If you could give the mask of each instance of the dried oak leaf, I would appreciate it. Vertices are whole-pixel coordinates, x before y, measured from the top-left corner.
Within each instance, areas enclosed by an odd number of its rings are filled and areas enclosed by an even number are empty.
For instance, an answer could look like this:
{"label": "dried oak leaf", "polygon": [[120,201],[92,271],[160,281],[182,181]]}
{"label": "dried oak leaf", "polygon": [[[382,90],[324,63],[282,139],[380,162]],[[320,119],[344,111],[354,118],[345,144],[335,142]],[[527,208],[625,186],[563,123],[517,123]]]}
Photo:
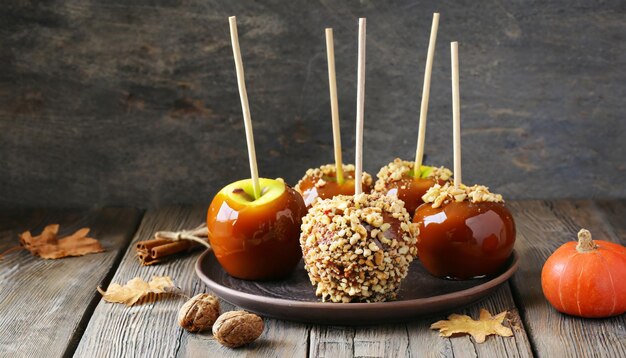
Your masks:
{"label": "dried oak leaf", "polygon": [[174,287],[175,287],[171,278],[167,276],[154,276],[149,283],[137,277],[130,280],[123,286],[116,283],[111,284],[105,292],[99,287],[96,289],[103,295],[103,299],[108,302],[117,303],[123,303],[129,306],[132,306],[142,298],[151,293],[158,294],[171,292]]}
{"label": "dried oak leaf", "polygon": [[59,224],[53,224],[45,227],[41,234],[33,237],[30,231],[26,231],[20,235],[20,242],[23,247],[34,255],[46,259],[57,259],[72,256],[78,256],[105,251],[97,239],[87,237],[90,230],[89,228],[82,228],[69,236],[58,239],[57,236],[59,228]]}
{"label": "dried oak leaf", "polygon": [[502,325],[503,322],[508,312],[505,311],[493,317],[491,313],[481,308],[479,320],[474,320],[470,317],[466,315],[453,314],[448,317],[448,320],[442,320],[434,323],[429,327],[432,329],[439,329],[441,337],[449,337],[455,334],[469,334],[473,336],[477,343],[483,343],[488,335],[496,334],[502,336],[508,337],[514,335],[511,329]]}

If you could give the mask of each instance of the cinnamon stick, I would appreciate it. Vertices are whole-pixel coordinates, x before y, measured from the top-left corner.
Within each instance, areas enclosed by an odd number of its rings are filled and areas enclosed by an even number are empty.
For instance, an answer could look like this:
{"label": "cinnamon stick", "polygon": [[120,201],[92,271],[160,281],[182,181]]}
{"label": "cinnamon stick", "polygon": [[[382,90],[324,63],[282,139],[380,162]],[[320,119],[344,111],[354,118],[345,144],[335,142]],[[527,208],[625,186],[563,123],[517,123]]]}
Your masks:
{"label": "cinnamon stick", "polygon": [[171,240],[165,239],[153,239],[151,240],[147,240],[138,242],[137,245],[137,249],[140,250],[148,250],[148,251],[157,246],[164,245],[172,242]]}
{"label": "cinnamon stick", "polygon": [[136,245],[137,256],[141,264],[146,266],[157,263],[170,256],[191,251],[203,245],[211,249],[207,241],[208,237],[208,230],[205,223],[193,229],[174,232],[160,231],[155,233],[155,238],[138,242]]}
{"label": "cinnamon stick", "polygon": [[141,253],[137,255],[139,259],[143,266],[148,266],[162,261],[160,259],[156,259],[151,256],[147,253]]}
{"label": "cinnamon stick", "polygon": [[191,241],[182,240],[180,241],[171,242],[166,244],[153,247],[150,251],[151,257],[158,258],[171,255],[176,254],[189,249],[192,245]]}
{"label": "cinnamon stick", "polygon": [[137,255],[141,264],[146,265],[150,265],[159,262],[164,258],[184,252],[189,251],[201,246],[200,244],[187,240],[177,240],[179,241],[164,239],[154,239],[152,240],[148,240],[137,243]]}

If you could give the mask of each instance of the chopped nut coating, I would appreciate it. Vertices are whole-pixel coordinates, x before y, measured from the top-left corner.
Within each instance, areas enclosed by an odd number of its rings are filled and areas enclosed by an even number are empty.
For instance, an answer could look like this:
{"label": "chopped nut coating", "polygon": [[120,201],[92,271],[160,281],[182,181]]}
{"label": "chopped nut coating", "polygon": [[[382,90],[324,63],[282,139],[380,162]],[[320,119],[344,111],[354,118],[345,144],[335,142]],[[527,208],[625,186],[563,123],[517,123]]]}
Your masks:
{"label": "chopped nut coating", "polygon": [[[378,179],[375,184],[374,190],[381,192],[385,191],[387,184],[397,181],[405,177],[409,176],[411,172],[413,172],[415,163],[411,161],[406,161],[396,158],[391,163],[381,168],[377,175]],[[442,166],[443,167],[433,167],[424,178],[432,178],[436,180],[440,179],[444,181],[449,180],[453,173],[448,169]]]}
{"label": "chopped nut coating", "polygon": [[468,201],[473,203],[482,202],[504,202],[502,195],[491,193],[488,187],[480,185],[476,185],[469,187],[462,184],[457,188],[455,188],[453,183],[448,182],[442,186],[437,184],[430,188],[421,199],[426,203],[432,203],[432,207],[435,208],[452,201],[457,202]]}
{"label": "chopped nut coating", "polygon": [[[312,284],[316,286],[316,295],[321,296],[322,301],[345,302],[359,301],[364,302],[377,302],[395,299],[401,281],[407,274],[409,265],[417,254],[416,244],[417,228],[406,211],[403,202],[394,197],[386,196],[380,193],[351,196],[340,195],[330,199],[319,201],[303,219],[302,232],[300,239],[306,269]],[[325,224],[326,220],[332,224]]]}
{"label": "chopped nut coating", "polygon": [[[299,181],[294,188],[296,191],[301,192],[300,185],[304,179],[309,178],[313,179],[315,183],[315,187],[320,188],[326,185],[327,182],[322,178],[330,176],[334,177],[336,169],[334,164],[321,165],[323,166],[318,168],[308,169],[305,174],[304,178]],[[371,175],[363,171],[362,176],[362,183],[368,186],[371,186],[373,182]],[[354,172],[355,166],[351,164],[343,164],[343,172]]]}

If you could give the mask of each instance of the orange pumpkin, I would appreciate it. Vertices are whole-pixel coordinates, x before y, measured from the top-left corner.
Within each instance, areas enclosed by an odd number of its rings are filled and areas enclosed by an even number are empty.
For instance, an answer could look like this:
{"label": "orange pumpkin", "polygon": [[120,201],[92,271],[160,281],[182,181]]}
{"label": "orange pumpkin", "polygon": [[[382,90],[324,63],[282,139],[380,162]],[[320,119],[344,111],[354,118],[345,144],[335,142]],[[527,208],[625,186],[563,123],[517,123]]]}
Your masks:
{"label": "orange pumpkin", "polygon": [[597,318],[613,316],[626,312],[626,247],[606,241],[593,241],[589,231],[582,229],[578,234],[579,241],[566,243],[556,250],[548,259],[544,265],[541,278],[543,292],[548,301],[559,311],[571,315],[590,318]]}

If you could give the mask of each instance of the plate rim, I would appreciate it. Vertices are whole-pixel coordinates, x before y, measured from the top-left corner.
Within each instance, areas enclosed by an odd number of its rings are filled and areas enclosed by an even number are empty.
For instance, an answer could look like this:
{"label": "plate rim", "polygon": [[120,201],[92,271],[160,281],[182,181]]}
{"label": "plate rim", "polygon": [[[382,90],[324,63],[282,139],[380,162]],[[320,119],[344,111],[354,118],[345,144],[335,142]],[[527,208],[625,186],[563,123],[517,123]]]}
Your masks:
{"label": "plate rim", "polygon": [[[244,292],[240,291],[224,286],[208,277],[201,269],[202,263],[205,257],[213,253],[210,249],[202,253],[197,260],[195,266],[195,270],[196,274],[205,285],[215,292],[223,291],[222,295],[227,295],[249,300],[259,303],[293,307],[294,308],[318,308],[321,304],[325,309],[334,310],[357,309],[366,307],[370,308],[383,307],[390,309],[399,309],[405,306],[413,306],[417,304],[427,305],[443,299],[453,299],[458,296],[470,296],[484,292],[494,288],[500,285],[512,277],[519,267],[519,254],[514,249],[507,260],[513,260],[507,269],[497,276],[485,282],[469,288],[440,295],[404,300],[380,302],[368,303],[364,302],[346,303],[325,302],[317,301],[301,301],[272,297]],[[314,291],[314,285],[310,286]]]}

